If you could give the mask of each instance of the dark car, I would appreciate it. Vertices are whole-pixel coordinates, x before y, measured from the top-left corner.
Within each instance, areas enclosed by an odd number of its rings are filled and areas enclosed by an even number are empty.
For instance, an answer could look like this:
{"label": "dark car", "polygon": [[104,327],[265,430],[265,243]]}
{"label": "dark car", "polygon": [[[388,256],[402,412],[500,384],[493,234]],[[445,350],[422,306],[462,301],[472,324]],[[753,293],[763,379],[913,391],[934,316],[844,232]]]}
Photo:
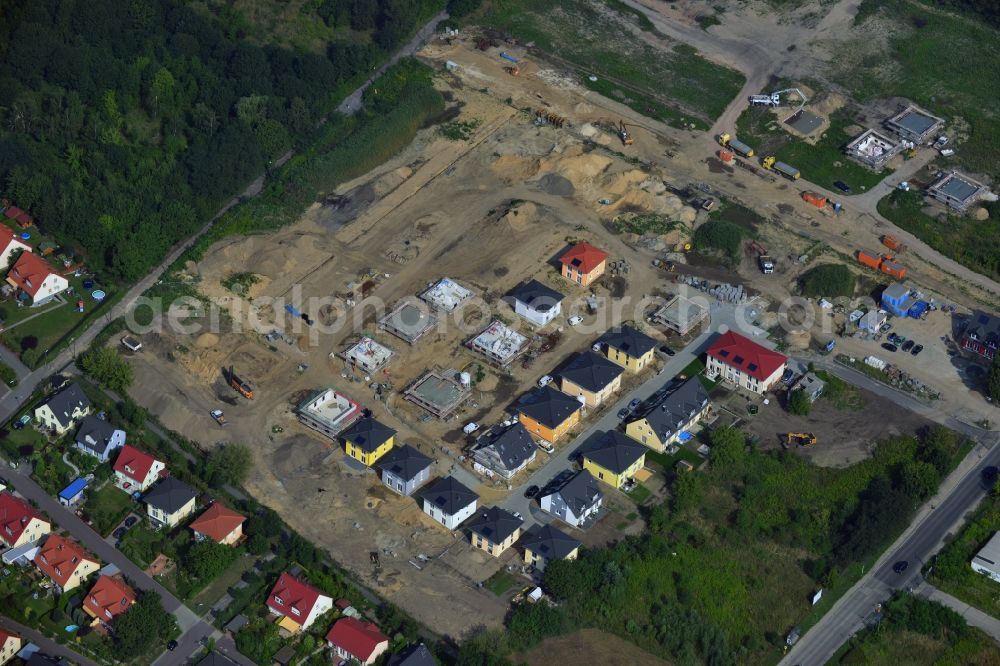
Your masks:
{"label": "dark car", "polygon": [[124,527],[128,528],[132,527],[139,519],[135,516],[128,516],[124,522]]}
{"label": "dark car", "polygon": [[992,489],[996,485],[997,481],[1000,476],[1000,469],[996,466],[988,466],[981,471],[983,486],[988,489]]}
{"label": "dark car", "polygon": [[24,424],[20,421],[15,421],[12,425],[13,429],[16,430],[20,430],[24,428]]}
{"label": "dark car", "polygon": [[534,497],[538,494],[540,490],[537,485],[532,485],[527,488],[524,492],[524,497],[530,499]]}
{"label": "dark car", "polygon": [[881,347],[887,351],[891,352],[895,352],[898,350],[897,346],[891,343],[887,342],[881,345]]}
{"label": "dark car", "polygon": [[903,560],[895,562],[893,566],[893,571],[897,574],[901,574],[907,570],[908,566],[908,561]]}
{"label": "dark car", "polygon": [[125,534],[127,530],[125,527],[119,527],[112,533],[112,537],[116,540],[120,540]]}
{"label": "dark car", "polygon": [[621,409],[618,413],[618,418],[620,419],[624,419],[628,417],[630,415],[631,411],[628,407]]}
{"label": "dark car", "polygon": [[913,347],[911,351],[910,350],[911,355],[916,356],[922,352],[924,348],[922,344],[918,344]]}
{"label": "dark car", "polygon": [[673,349],[666,345],[662,345],[659,349],[660,352],[669,357],[673,357],[676,353]]}
{"label": "dark car", "polygon": [[833,183],[835,187],[845,193],[851,193],[851,187],[843,181],[838,180]]}
{"label": "dark car", "polygon": [[902,345],[901,350],[904,352],[909,352],[915,346],[915,342],[912,340],[908,340]]}
{"label": "dark car", "polygon": [[172,651],[178,647],[178,643],[177,641],[172,639],[168,642],[166,646],[169,651]]}
{"label": "dark car", "polygon": [[639,407],[642,403],[642,400],[638,398],[631,400],[628,406],[628,410],[632,411]]}

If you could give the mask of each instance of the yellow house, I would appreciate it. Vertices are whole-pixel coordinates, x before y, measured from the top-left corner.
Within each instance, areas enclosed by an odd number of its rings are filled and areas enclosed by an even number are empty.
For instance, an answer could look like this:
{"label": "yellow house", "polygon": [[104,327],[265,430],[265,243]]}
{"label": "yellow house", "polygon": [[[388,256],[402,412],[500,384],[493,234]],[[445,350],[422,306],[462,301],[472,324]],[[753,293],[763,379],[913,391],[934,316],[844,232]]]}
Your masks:
{"label": "yellow house", "polygon": [[51,527],[50,521],[25,501],[8,492],[0,492],[0,546],[14,548],[38,541],[42,537],[50,533]]}
{"label": "yellow house", "polygon": [[644,459],[647,449],[631,440],[624,435],[617,431],[609,431],[599,446],[583,454],[583,467],[599,480],[616,488],[620,488],[638,472],[644,465]]}
{"label": "yellow house", "polygon": [[396,431],[370,417],[366,417],[361,419],[341,433],[347,455],[359,461],[366,466],[372,466],[380,458],[393,448]]}
{"label": "yellow house", "polygon": [[172,529],[195,512],[197,492],[193,488],[173,477],[167,477],[154,486],[143,498],[143,502],[147,505],[147,512],[151,525],[156,528],[165,528]]}
{"label": "yellow house", "polygon": [[596,407],[621,388],[622,367],[602,356],[591,351],[577,355],[559,374],[561,391],[572,396],[583,396],[588,407]]}
{"label": "yellow house", "polygon": [[21,649],[22,642],[20,637],[3,629],[0,629],[0,666],[13,659]]}
{"label": "yellow house", "polygon": [[554,560],[576,560],[581,543],[550,524],[535,528],[527,533],[522,543],[524,550],[524,562],[542,571],[548,563]]}
{"label": "yellow house", "polygon": [[482,511],[471,520],[468,526],[470,531],[470,540],[473,546],[496,557],[505,551],[516,542],[521,533],[522,519],[503,509],[494,506]]}
{"label": "yellow house", "polygon": [[611,330],[602,337],[598,344],[603,348],[608,358],[619,365],[633,372],[641,371],[653,362],[655,349],[657,344],[656,340],[627,325]]}
{"label": "yellow house", "polygon": [[554,389],[550,385],[525,395],[516,409],[521,423],[531,434],[550,443],[555,442],[579,423],[583,406],[581,402],[574,398]]}
{"label": "yellow house", "polygon": [[664,452],[668,446],[680,441],[682,433],[688,430],[706,415],[711,409],[708,394],[698,377],[692,377],[652,404],[626,425],[625,434],[632,439],[658,452]]}

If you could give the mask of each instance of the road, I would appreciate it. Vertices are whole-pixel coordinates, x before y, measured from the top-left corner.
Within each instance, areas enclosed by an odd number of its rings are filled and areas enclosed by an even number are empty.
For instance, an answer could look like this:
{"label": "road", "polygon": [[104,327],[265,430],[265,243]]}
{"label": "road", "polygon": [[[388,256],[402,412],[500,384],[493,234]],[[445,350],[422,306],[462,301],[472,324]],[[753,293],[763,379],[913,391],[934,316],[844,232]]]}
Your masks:
{"label": "road", "polygon": [[53,640],[46,637],[38,632],[12,620],[4,616],[0,616],[0,628],[4,629],[18,635],[22,638],[22,647],[29,642],[33,643],[40,647],[42,653],[67,659],[81,666],[97,666],[96,662],[84,656]]}

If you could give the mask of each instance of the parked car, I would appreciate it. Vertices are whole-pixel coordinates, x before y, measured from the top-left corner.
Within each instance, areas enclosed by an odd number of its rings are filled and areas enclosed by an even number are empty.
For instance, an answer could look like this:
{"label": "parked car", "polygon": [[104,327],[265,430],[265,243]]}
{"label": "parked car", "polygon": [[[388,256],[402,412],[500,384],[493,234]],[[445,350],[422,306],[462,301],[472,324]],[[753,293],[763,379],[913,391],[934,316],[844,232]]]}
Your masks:
{"label": "parked car", "polygon": [[845,182],[841,180],[834,181],[834,186],[838,189],[845,193],[849,193],[852,191],[849,185],[845,183]]}
{"label": "parked car", "polygon": [[178,647],[178,643],[177,641],[172,639],[168,642],[166,646],[169,651],[172,651]]}
{"label": "parked car", "polygon": [[546,453],[550,454],[554,453],[555,449],[552,445],[544,441],[538,441],[538,447]]}
{"label": "parked car", "polygon": [[550,375],[544,375],[538,382],[539,387],[544,387],[553,381],[554,378]]}
{"label": "parked car", "polygon": [[923,345],[920,344],[916,344],[910,352],[912,356],[917,356],[924,349]]}
{"label": "parked car", "polygon": [[123,527],[118,527],[120,528],[115,529],[111,536],[117,541],[121,539],[125,534],[127,532],[127,528]]}
{"label": "parked car", "polygon": [[530,499],[535,497],[539,493],[540,489],[537,485],[532,485],[527,488],[524,492],[524,497]]}
{"label": "parked car", "polygon": [[891,352],[895,352],[898,350],[897,346],[891,343],[887,342],[881,345],[881,347],[887,351]]}
{"label": "parked car", "polygon": [[642,404],[642,400],[638,398],[634,398],[628,405],[628,408],[630,412],[635,410],[637,408]]}
{"label": "parked car", "polygon": [[128,528],[132,527],[138,521],[138,517],[134,516],[135,515],[131,515],[125,519],[124,524],[125,527]]}
{"label": "parked car", "polygon": [[574,315],[567,320],[570,326],[575,326],[579,324],[583,321],[583,317],[579,315]]}
{"label": "parked car", "polygon": [[912,340],[908,340],[902,345],[901,350],[904,352],[909,352],[915,346],[915,342]]}
{"label": "parked car", "polygon": [[619,419],[624,419],[628,417],[631,413],[630,409],[626,407],[627,408],[622,408],[618,413],[617,415]]}
{"label": "parked car", "polygon": [[470,422],[463,427],[463,432],[466,434],[471,434],[477,431],[480,427],[478,423],[474,422]]}
{"label": "parked car", "polygon": [[659,346],[659,352],[669,357],[673,357],[677,353],[673,349],[666,345]]}

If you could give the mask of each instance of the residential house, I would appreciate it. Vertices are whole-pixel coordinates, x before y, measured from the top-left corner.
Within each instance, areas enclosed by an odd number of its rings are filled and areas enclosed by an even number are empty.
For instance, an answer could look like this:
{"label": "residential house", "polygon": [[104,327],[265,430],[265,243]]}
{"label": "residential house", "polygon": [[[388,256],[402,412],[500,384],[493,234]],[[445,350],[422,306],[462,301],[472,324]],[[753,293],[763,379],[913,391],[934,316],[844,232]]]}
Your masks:
{"label": "residential house", "polygon": [[713,379],[718,377],[732,385],[762,395],[773,387],[781,378],[786,366],[787,359],[784,355],[771,350],[736,333],[730,331],[718,337],[707,350],[706,376]]}
{"label": "residential house", "polygon": [[19,251],[29,253],[32,251],[31,247],[25,243],[8,227],[4,225],[0,225],[0,270],[6,270],[10,265],[14,254]]}
{"label": "residential house", "polygon": [[51,531],[51,525],[50,521],[26,501],[8,492],[0,492],[0,541],[6,548],[15,548],[36,542]]}
{"label": "residential house", "polygon": [[578,400],[549,386],[531,392],[522,397],[516,409],[520,421],[531,434],[550,443],[555,442],[579,423],[584,404]]}
{"label": "residential house", "polygon": [[609,359],[621,366],[633,372],[639,372],[652,363],[655,356],[656,340],[628,325],[624,325],[610,330],[600,339],[599,343]]}
{"label": "residential house", "polygon": [[13,659],[21,649],[22,643],[21,638],[15,634],[0,628],[0,666],[2,666]]}
{"label": "residential house", "polygon": [[998,347],[1000,347],[1000,317],[975,309],[964,324],[959,340],[960,348],[974,359],[981,362],[989,363],[994,361]]}
{"label": "residential house", "polygon": [[236,666],[236,662],[235,662],[215,651],[210,652],[198,662],[196,666]]}
{"label": "residential house", "polygon": [[165,464],[155,459],[150,455],[138,450],[130,445],[126,444],[122,448],[116,459],[113,469],[115,473],[115,485],[120,489],[130,493],[141,493],[146,491],[161,475],[165,470]]}
{"label": "residential house", "polygon": [[400,652],[389,657],[385,666],[437,666],[438,662],[425,644],[421,643],[409,646]]}
{"label": "residential house", "polygon": [[542,510],[554,515],[573,527],[580,527],[599,512],[604,496],[598,484],[589,471],[584,469],[574,473],[566,472],[558,478],[551,489],[541,496],[540,503]]}
{"label": "residential house", "polygon": [[451,530],[455,529],[476,511],[479,496],[451,476],[447,476],[433,483],[422,495],[424,512],[435,520]]}
{"label": "residential house", "polygon": [[682,434],[686,432],[710,412],[711,407],[708,394],[698,377],[692,377],[676,385],[660,398],[654,400],[626,424],[625,434],[634,440],[658,452],[663,452],[670,446],[680,441]]}
{"label": "residential house", "polygon": [[380,458],[392,449],[396,431],[371,417],[365,417],[360,419],[340,434],[344,441],[346,454],[368,466],[372,466]]}
{"label": "residential house", "polygon": [[648,449],[634,441],[618,431],[608,431],[597,446],[583,454],[583,467],[599,480],[604,482],[616,488],[622,488],[644,465],[644,460]]}
{"label": "residential house", "polygon": [[522,541],[522,545],[524,549],[524,562],[542,571],[548,563],[555,560],[573,560],[577,558],[581,543],[577,540],[551,525],[539,525],[528,531]]}
{"label": "residential house", "polygon": [[350,617],[345,617],[336,621],[326,635],[326,641],[339,658],[356,661],[363,666],[370,666],[384,653],[388,650],[388,637],[383,634],[375,624]]}
{"label": "residential house", "polygon": [[562,276],[575,283],[582,286],[588,286],[605,273],[608,258],[609,254],[587,242],[583,241],[574,245],[559,257]]}
{"label": "residential house", "polygon": [[126,431],[115,427],[105,420],[94,416],[86,416],[78,428],[75,440],[75,448],[86,454],[96,457],[102,463],[107,462],[116,450],[121,448],[125,445]]}
{"label": "residential house", "polygon": [[565,393],[572,396],[583,396],[588,407],[596,407],[620,389],[623,367],[592,351],[587,351],[576,356],[558,375],[560,382],[560,389]]}
{"label": "residential house", "polygon": [[74,589],[100,568],[100,563],[77,543],[58,534],[50,534],[44,542],[35,558],[35,563],[41,572],[51,579],[56,586],[59,594]]}
{"label": "residential house", "polygon": [[19,300],[30,301],[32,305],[41,305],[47,303],[60,293],[68,289],[69,285],[67,279],[55,272],[50,264],[43,258],[30,252],[22,252],[8,272],[6,282],[17,289]]}
{"label": "residential house", "polygon": [[410,496],[429,479],[431,467],[434,461],[410,445],[404,445],[400,447],[395,447],[379,460],[378,466],[381,471],[381,479],[383,484],[404,496]]}
{"label": "residential house", "polygon": [[243,525],[246,520],[245,516],[229,508],[221,502],[215,501],[197,518],[189,525],[197,542],[209,539],[223,545],[235,545],[243,538]]}
{"label": "residential house", "polygon": [[85,613],[93,619],[91,626],[103,625],[110,626],[116,617],[126,612],[136,600],[136,592],[118,575],[114,576],[102,575],[98,579],[84,600],[83,607]]}
{"label": "residential house", "polygon": [[197,492],[188,485],[174,478],[168,476],[151,488],[143,498],[151,524],[156,528],[165,528],[172,529],[189,516],[195,512]]}
{"label": "residential house", "polygon": [[521,533],[522,519],[501,508],[494,506],[481,511],[469,521],[468,528],[470,532],[470,542],[475,547],[497,557],[513,545]]}
{"label": "residential house", "polygon": [[48,398],[44,403],[35,408],[34,413],[35,420],[44,427],[61,436],[67,433],[77,420],[89,414],[91,409],[91,403],[77,383],[71,383],[57,393]]}
{"label": "residential house", "polygon": [[288,573],[282,573],[268,596],[267,605],[272,614],[278,617],[278,625],[293,634],[310,627],[317,618],[333,608],[333,599],[323,594],[311,585],[305,583]]}
{"label": "residential house", "polygon": [[514,300],[515,313],[537,326],[545,326],[561,313],[561,303],[564,298],[562,294],[535,280],[531,280],[514,288],[508,295]]}
{"label": "residential house", "polygon": [[472,455],[477,471],[487,471],[487,474],[496,474],[507,480],[512,478],[536,458],[537,447],[523,424],[518,422],[505,427],[494,428],[480,437],[472,450]]}

